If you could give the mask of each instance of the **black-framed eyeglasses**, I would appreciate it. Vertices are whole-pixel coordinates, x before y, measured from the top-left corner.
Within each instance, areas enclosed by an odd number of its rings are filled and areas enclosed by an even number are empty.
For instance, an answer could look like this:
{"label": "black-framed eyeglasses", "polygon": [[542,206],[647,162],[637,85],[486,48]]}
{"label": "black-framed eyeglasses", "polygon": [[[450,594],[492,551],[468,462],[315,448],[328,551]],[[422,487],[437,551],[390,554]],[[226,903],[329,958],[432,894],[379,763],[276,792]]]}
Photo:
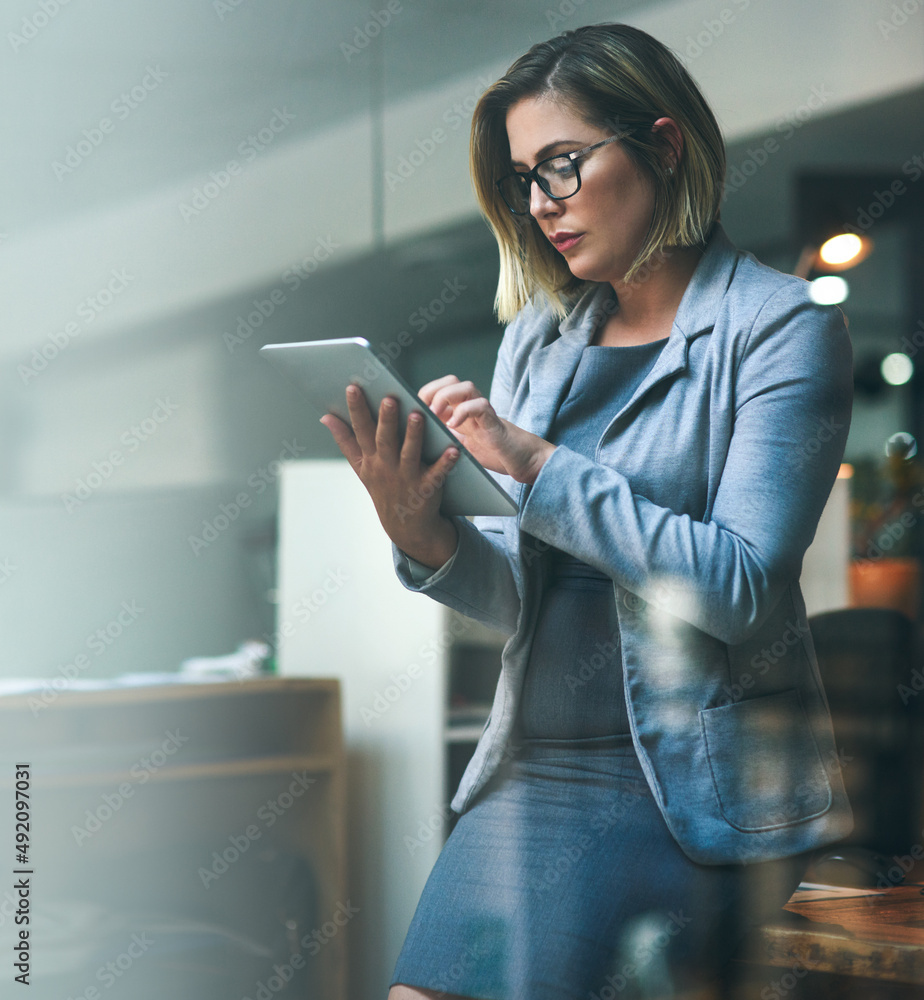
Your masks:
{"label": "black-framed eyeglasses", "polygon": [[517,172],[504,176],[495,183],[509,210],[516,215],[525,215],[529,213],[531,185],[534,180],[546,195],[555,200],[563,200],[571,197],[578,192],[581,186],[581,179],[577,159],[585,156],[592,151],[622,138],[621,133],[573,152],[554,156],[539,162],[529,172]]}

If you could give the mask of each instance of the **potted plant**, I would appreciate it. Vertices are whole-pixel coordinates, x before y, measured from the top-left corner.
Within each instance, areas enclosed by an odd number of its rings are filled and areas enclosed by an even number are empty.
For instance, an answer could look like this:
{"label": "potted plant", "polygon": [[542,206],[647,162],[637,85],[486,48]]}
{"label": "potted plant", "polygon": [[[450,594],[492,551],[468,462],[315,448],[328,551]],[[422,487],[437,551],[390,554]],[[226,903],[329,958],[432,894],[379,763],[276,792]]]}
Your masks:
{"label": "potted plant", "polygon": [[916,459],[916,443],[910,435],[901,432],[888,439],[885,462],[866,459],[855,462],[851,488],[851,561],[849,577],[851,606],[891,607],[903,611],[913,620],[917,620],[920,597],[920,559],[924,537],[924,468]]}

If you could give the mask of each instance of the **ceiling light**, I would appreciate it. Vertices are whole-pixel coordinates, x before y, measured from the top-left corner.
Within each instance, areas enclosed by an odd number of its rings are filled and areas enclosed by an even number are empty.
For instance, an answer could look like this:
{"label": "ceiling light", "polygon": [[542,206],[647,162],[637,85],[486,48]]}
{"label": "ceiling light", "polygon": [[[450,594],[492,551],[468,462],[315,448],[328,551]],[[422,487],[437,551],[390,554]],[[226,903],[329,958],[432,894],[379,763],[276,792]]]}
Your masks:
{"label": "ceiling light", "polygon": [[913,363],[909,356],[902,352],[890,354],[883,358],[880,368],[883,378],[888,384],[897,386],[906,384],[911,379],[914,369]]}
{"label": "ceiling light", "polygon": [[823,262],[830,265],[841,265],[849,262],[861,252],[862,242],[858,235],[851,233],[842,233],[827,240],[820,248],[819,255]]}
{"label": "ceiling light", "polygon": [[810,296],[815,303],[823,305],[839,304],[847,299],[849,291],[848,283],[842,278],[834,275],[825,275],[811,281],[809,291]]}

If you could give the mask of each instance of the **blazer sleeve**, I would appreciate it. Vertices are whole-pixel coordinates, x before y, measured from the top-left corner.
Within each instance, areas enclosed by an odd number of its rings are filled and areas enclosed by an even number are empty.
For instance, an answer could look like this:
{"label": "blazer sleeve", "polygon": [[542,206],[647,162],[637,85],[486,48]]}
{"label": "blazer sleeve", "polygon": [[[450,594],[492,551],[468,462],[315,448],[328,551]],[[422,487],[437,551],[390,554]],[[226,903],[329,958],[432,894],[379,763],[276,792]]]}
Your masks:
{"label": "blazer sleeve", "polygon": [[735,408],[731,437],[711,510],[701,522],[634,493],[630,481],[619,471],[559,446],[542,468],[526,500],[521,519],[522,529],[602,570],[630,592],[728,643],[739,643],[754,633],[801,571],[802,558],[814,535],[843,456],[853,403],[852,351],[842,312],[835,307],[821,307],[809,301],[802,286],[786,285],[768,298],[757,315],[738,358],[729,406]]}
{"label": "blazer sleeve", "polygon": [[[521,606],[517,583],[516,557],[504,528],[515,523],[516,517],[480,516],[471,519],[455,516],[453,520],[459,535],[459,542],[453,556],[425,580],[416,579],[406,555],[393,545],[395,568],[400,581],[407,589],[422,593],[489,627],[509,635],[516,631]],[[509,326],[500,347],[489,396],[491,403],[501,416],[509,412],[512,391],[510,353],[518,320]],[[511,478],[490,473],[509,494],[518,486]]]}

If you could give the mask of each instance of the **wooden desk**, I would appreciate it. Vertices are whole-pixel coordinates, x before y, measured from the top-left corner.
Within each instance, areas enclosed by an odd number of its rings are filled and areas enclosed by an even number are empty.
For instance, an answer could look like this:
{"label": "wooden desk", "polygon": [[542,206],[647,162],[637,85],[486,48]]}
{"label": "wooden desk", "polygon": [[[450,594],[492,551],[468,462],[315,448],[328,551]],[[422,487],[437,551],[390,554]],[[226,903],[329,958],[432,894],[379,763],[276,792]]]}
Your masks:
{"label": "wooden desk", "polygon": [[[762,927],[750,942],[746,961],[788,970],[775,991],[781,995],[803,995],[793,987],[810,979],[816,984],[809,995],[824,996],[818,985],[825,977],[813,975],[824,973],[842,978],[853,977],[883,985],[894,984],[893,991],[876,992],[876,996],[924,996],[924,884],[914,883],[865,894],[860,890],[839,890],[843,894],[833,898],[818,898],[823,894],[812,891],[797,891],[785,909],[812,922],[776,923]],[[840,988],[836,996],[870,997],[857,982],[858,991]],[[898,984],[909,984],[916,988],[910,992]],[[768,997],[775,994],[771,987]]]}
{"label": "wooden desk", "polygon": [[[26,695],[0,697],[0,800],[9,814],[16,760],[30,763],[33,797],[31,853],[35,860],[35,909],[59,935],[52,942],[78,956],[92,935],[60,916],[74,913],[73,902],[129,917],[139,913],[169,936],[171,925],[199,928],[228,928],[227,940],[255,942],[251,950],[218,945],[210,952],[152,952],[116,990],[96,989],[97,951],[85,967],[73,960],[40,996],[84,998],[150,996],[162,976],[185,987],[155,994],[181,1000],[251,996],[296,952],[305,957],[284,996],[341,1000],[346,996],[346,889],[344,753],[341,728],[340,685],[336,679],[258,678],[237,682],[185,683],[60,692],[38,711]],[[311,891],[293,895],[288,887],[306,885],[310,873]],[[0,996],[13,996],[5,971]],[[14,925],[0,916],[0,930],[11,933]],[[7,868],[11,867],[12,838],[8,836]]]}

